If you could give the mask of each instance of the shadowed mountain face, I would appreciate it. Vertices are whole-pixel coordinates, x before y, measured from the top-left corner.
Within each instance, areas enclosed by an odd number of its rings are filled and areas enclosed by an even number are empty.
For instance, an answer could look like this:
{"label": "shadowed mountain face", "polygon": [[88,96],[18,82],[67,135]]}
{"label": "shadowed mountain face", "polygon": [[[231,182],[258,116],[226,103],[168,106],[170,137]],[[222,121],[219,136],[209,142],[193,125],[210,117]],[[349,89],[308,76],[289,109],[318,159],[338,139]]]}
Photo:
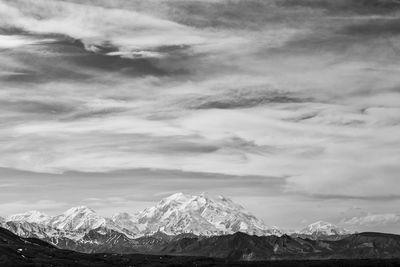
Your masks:
{"label": "shadowed mountain face", "polygon": [[355,234],[338,241],[312,240],[299,238],[295,238],[285,235],[278,237],[274,236],[264,237],[251,236],[241,233],[232,235],[211,237],[207,238],[185,238],[168,243],[161,251],[166,254],[203,256],[221,258],[225,258],[233,260],[272,260],[303,259],[362,259],[385,258],[400,258],[400,236],[394,235],[375,233],[369,233]]}
{"label": "shadowed mountain face", "polygon": [[[177,240],[170,240],[171,245],[156,255],[146,255],[134,254],[128,255],[99,253],[95,254],[86,254],[65,250],[61,250],[47,243],[35,238],[21,238],[0,227],[0,266],[117,266],[121,267],[128,266],[267,266],[344,266],[396,266],[400,264],[400,260],[376,260],[372,258],[390,258],[399,257],[399,236],[371,233],[360,234],[339,242],[327,242],[323,244],[316,241],[306,240],[295,240],[287,236],[262,238],[247,235],[242,233],[233,235],[200,239],[191,237]],[[192,257],[186,256],[165,256],[166,251],[178,248],[187,252],[174,254],[194,254],[211,255],[219,258]],[[307,255],[311,259],[323,259],[315,255],[325,255],[326,261],[307,261],[305,256],[302,261],[288,260],[291,253]],[[285,261],[279,261],[261,262],[265,259],[286,259]],[[358,257],[361,259],[353,260],[333,260],[337,258],[354,259]],[[343,249],[336,252],[337,246]],[[323,251],[319,250],[324,247]]]}
{"label": "shadowed mountain face", "polygon": [[158,256],[144,255],[125,255],[125,256],[114,254],[87,254],[64,250],[61,250],[47,243],[35,238],[21,238],[13,234],[6,229],[0,228],[0,266],[4,267],[13,266],[19,267],[26,266],[72,266],[76,267],[85,266],[96,266],[100,267],[105,266],[125,267],[130,266],[211,266],[214,264],[220,264],[224,266],[223,261],[205,258],[185,257]]}

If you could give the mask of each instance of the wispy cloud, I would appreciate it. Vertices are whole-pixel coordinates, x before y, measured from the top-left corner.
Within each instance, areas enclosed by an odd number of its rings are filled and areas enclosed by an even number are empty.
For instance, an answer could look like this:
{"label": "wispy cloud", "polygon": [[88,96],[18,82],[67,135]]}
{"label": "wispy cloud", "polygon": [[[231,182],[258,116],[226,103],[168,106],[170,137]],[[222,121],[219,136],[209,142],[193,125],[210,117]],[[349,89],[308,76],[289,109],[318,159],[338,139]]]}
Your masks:
{"label": "wispy cloud", "polygon": [[[1,0],[0,5],[0,128],[0,167],[40,173],[49,184],[51,190],[59,189],[62,178],[53,180],[49,177],[64,177],[72,183],[93,182],[90,172],[103,181],[101,186],[83,187],[89,194],[78,199],[99,198],[107,186],[106,181],[118,181],[118,171],[132,171],[132,177],[125,180],[136,199],[114,193],[106,197],[121,197],[134,206],[154,199],[159,192],[219,190],[229,196],[240,198],[260,213],[269,213],[258,208],[256,203],[269,200],[271,209],[294,205],[298,211],[290,224],[306,219],[304,213],[314,218],[317,211],[326,217],[333,216],[344,206],[356,204],[365,207],[372,203],[394,207],[397,200],[400,125],[399,66],[400,54],[396,45],[400,35],[397,25],[398,5],[392,1],[258,1],[103,1]],[[162,171],[164,178],[151,179],[136,170],[143,168]],[[328,208],[310,211],[311,200],[318,200]],[[29,191],[25,185],[12,197],[16,201]],[[4,184],[12,184],[15,175],[1,174]],[[276,211],[275,215],[283,221],[284,213]],[[75,204],[74,199],[66,199],[59,202]],[[256,192],[254,199],[247,192]]]}

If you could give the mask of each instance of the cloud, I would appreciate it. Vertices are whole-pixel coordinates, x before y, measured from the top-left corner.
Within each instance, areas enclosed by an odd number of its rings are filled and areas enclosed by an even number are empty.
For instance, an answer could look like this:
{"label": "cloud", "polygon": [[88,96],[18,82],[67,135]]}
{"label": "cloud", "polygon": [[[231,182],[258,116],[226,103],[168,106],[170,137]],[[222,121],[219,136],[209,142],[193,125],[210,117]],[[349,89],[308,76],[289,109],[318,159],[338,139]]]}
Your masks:
{"label": "cloud", "polygon": [[[12,181],[21,185],[13,190],[8,190],[0,196],[0,202],[9,203],[5,207],[0,206],[0,212],[3,216],[14,212],[13,208],[18,208],[18,212],[26,211],[37,205],[39,209],[46,208],[46,213],[57,214],[72,206],[85,205],[92,207],[100,213],[109,216],[118,211],[134,212],[153,205],[170,192],[184,192],[196,194],[203,192],[208,192],[216,195],[220,194],[239,198],[266,197],[280,196],[283,188],[283,180],[276,177],[252,176],[237,176],[200,172],[186,172],[179,170],[145,169],[134,169],[109,172],[67,172],[60,174],[39,173],[26,171],[18,171],[10,169],[0,169],[4,182]],[[44,202],[39,205],[36,199],[38,195],[44,195],[60,205],[60,207],[48,205]],[[245,206],[249,206],[261,213],[265,206],[261,209],[251,201],[239,202]],[[24,202],[21,204],[20,198],[24,198]],[[67,203],[65,207],[60,204]],[[25,204],[30,202],[32,206]]]}
{"label": "cloud", "polygon": [[[34,183],[20,177],[24,175],[52,187],[52,191],[66,194],[80,185],[79,198],[60,198],[52,192],[48,198],[72,206],[88,199],[121,197],[120,206],[143,206],[164,192],[214,191],[238,199],[267,218],[269,214],[284,224],[293,213],[289,224],[294,225],[302,220],[323,219],[340,212],[349,203],[363,207],[385,208],[387,213],[393,213],[398,200],[399,124],[399,54],[394,48],[397,38],[394,4],[386,1],[359,2],[355,1],[229,1],[58,1],[40,0],[33,3],[25,0],[4,1],[0,2],[0,42],[3,46],[0,55],[0,80],[5,84],[0,91],[1,104],[0,167],[28,172],[10,175],[22,180],[21,186],[4,195],[17,201],[21,195],[33,202],[40,198]],[[2,172],[4,184],[17,183]],[[114,202],[113,207],[102,211],[107,213],[119,205]]]}
{"label": "cloud", "polygon": [[0,186],[0,188],[3,188],[14,187],[18,186],[18,183],[1,183]]}
{"label": "cloud", "polygon": [[400,34],[399,19],[390,19],[392,18],[387,19],[383,18],[384,19],[371,19],[358,24],[351,25],[343,29],[343,33],[354,36],[369,36],[373,38],[385,36],[391,36]]}
{"label": "cloud", "polygon": [[20,112],[32,113],[47,114],[51,113],[52,114],[60,114],[72,112],[75,108],[73,106],[69,106],[59,102],[51,103],[47,101],[41,100],[36,101],[32,100],[33,101],[25,100],[14,101],[6,100],[0,100],[0,105],[6,110]]}
{"label": "cloud", "polygon": [[13,35],[0,35],[0,49],[8,49],[15,48],[23,46],[39,44],[45,42],[50,42],[54,40],[43,40],[31,38],[23,36]]}
{"label": "cloud", "polygon": [[311,101],[311,99],[304,98],[288,93],[270,90],[262,90],[234,90],[226,92],[221,95],[203,96],[196,98],[192,98],[184,105],[192,109],[224,109],[247,108],[277,103],[299,103]]}
{"label": "cloud", "polygon": [[399,214],[392,213],[380,214],[374,214],[368,213],[368,214],[360,216],[353,217],[342,219],[339,223],[344,226],[350,229],[354,229],[358,231],[382,231],[394,233],[399,233],[400,218]]}
{"label": "cloud", "polygon": [[[167,20],[130,10],[126,10],[119,8],[105,8],[97,6],[60,1],[44,0],[37,1],[33,4],[24,0],[6,1],[2,2],[3,19],[1,24],[5,27],[13,26],[38,34],[45,34],[52,33],[65,35],[82,41],[86,50],[93,52],[103,52],[105,45],[115,47],[106,54],[113,56],[120,56],[124,58],[138,58],[134,55],[153,58],[156,53],[161,53],[157,57],[165,55],[165,47],[185,48],[205,45],[209,48],[214,47],[213,43],[227,40],[211,31],[204,31]],[[242,40],[236,36],[235,40]]]}
{"label": "cloud", "polygon": [[276,2],[284,6],[293,6],[310,8],[315,9],[321,9],[331,14],[341,14],[345,13],[350,14],[367,14],[394,13],[400,9],[400,5],[397,1],[389,0],[372,0],[368,1],[348,0],[331,1],[329,0],[308,0],[299,2],[295,0],[279,0]]}

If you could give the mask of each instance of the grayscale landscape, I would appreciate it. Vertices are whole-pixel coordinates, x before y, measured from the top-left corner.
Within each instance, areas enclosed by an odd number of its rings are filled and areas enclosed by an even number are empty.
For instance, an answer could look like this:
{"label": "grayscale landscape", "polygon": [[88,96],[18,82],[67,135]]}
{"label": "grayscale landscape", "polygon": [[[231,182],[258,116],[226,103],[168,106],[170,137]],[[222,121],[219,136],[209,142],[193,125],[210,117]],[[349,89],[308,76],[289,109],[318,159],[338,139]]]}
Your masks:
{"label": "grayscale landscape", "polygon": [[400,266],[400,1],[391,0],[0,0],[0,266]]}

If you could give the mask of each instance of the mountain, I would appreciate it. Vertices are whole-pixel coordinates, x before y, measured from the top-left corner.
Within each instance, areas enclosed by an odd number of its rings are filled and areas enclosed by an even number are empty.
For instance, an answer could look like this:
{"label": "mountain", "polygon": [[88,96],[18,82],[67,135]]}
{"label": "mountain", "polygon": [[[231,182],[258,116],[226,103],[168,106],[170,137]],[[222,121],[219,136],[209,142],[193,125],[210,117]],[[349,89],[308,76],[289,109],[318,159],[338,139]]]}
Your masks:
{"label": "mountain", "polygon": [[240,232],[230,235],[207,237],[186,238],[170,243],[162,249],[162,253],[177,255],[188,255],[203,256],[221,258],[232,260],[248,261],[277,259],[284,255],[287,259],[294,257],[301,258],[304,253],[314,252],[313,246],[309,245],[304,241],[299,239],[297,240],[286,235],[280,237],[274,236],[252,236]]}
{"label": "mountain", "polygon": [[[215,242],[219,240],[211,237],[220,236],[228,236],[241,233],[257,237],[284,238],[278,240],[289,240],[278,227],[268,227],[259,219],[231,200],[222,196],[212,197],[205,194],[191,195],[177,193],[163,199],[154,206],[134,214],[118,213],[111,218],[102,217],[91,209],[85,206],[74,207],[57,216],[51,217],[45,214],[35,211],[9,216],[1,224],[1,226],[24,238],[38,238],[51,243],[60,248],[73,250],[86,253],[100,253],[104,252],[121,253],[128,253],[147,252],[158,253],[164,252],[173,253],[184,248],[183,252],[187,251],[186,242],[197,240],[196,242]],[[342,239],[350,234],[348,231],[329,223],[320,221],[308,226],[302,230],[290,235],[298,243],[304,243],[303,239],[307,238],[315,240],[337,240]],[[275,244],[268,243],[276,250]],[[259,256],[248,256],[253,259]],[[259,240],[255,237],[251,242]],[[217,256],[203,254],[202,256]]]}
{"label": "mountain", "polygon": [[[256,236],[239,232],[230,235],[210,236],[198,236],[191,234],[183,234],[175,236],[171,236],[159,231],[153,235],[132,239],[121,233],[101,227],[89,231],[78,240],[69,239],[61,235],[57,237],[57,243],[53,240],[45,239],[63,249],[70,249],[86,253],[114,253],[114,255],[138,253],[158,255],[190,256],[220,258],[230,261],[252,261],[275,260],[303,260],[316,259],[320,260],[333,259],[372,259],[395,258],[400,257],[400,236],[396,235],[377,233],[369,233],[353,234],[338,240],[313,240],[308,238],[292,237],[287,235],[277,236]],[[23,239],[22,240],[38,239],[34,238]],[[0,257],[0,267],[1,263],[2,257]]]}
{"label": "mountain", "polygon": [[209,196],[204,193],[198,196],[189,195],[181,193],[176,193],[162,200],[155,206],[144,210],[134,215],[131,221],[136,223],[141,227],[145,229],[143,233],[150,234],[160,231],[170,235],[175,235],[183,233],[190,233],[208,236],[214,235],[229,234],[237,232],[242,232],[255,235],[283,234],[277,229],[268,229],[262,221],[248,212],[241,206],[235,203],[231,200],[222,196],[214,198]]}
{"label": "mountain", "polygon": [[159,231],[170,235],[177,235],[185,233],[189,233],[207,236],[229,234],[237,232],[242,232],[254,235],[282,235],[282,233],[277,227],[269,228],[259,219],[231,200],[222,196],[213,197],[203,194],[196,196],[178,193],[163,199],[153,207],[148,208],[135,214],[121,213],[116,214],[111,218],[102,217],[91,209],[85,206],[75,207],[68,210],[60,215],[52,217],[37,211],[33,211],[21,214],[18,214],[7,217],[6,222],[31,223],[51,228],[63,232],[72,239],[82,238],[83,234],[98,228],[102,228],[111,230],[122,233],[131,238],[154,234]]}
{"label": "mountain", "polygon": [[51,217],[46,214],[42,213],[38,211],[29,211],[29,212],[18,214],[17,214],[7,217],[6,221],[23,222],[33,223],[40,224],[46,224],[50,221]]}
{"label": "mountain", "polygon": [[141,233],[139,232],[144,230],[144,228],[142,226],[140,230],[139,227],[140,227],[138,224],[136,219],[131,215],[125,212],[123,213],[118,213],[113,215],[112,217],[112,221],[122,229],[125,231],[131,232],[132,233],[136,233],[138,234]]}
{"label": "mountain", "polygon": [[[200,256],[222,258],[235,261],[284,260],[293,259],[301,260],[312,259],[317,259],[321,260],[330,259],[367,259],[400,258],[400,236],[396,235],[376,233],[371,233],[353,234],[343,239],[334,241],[324,240],[315,240],[292,237],[286,235],[280,236],[252,236],[239,232],[231,235],[186,238],[170,242],[159,252],[166,254]],[[323,264],[317,266],[326,266]]]}
{"label": "mountain", "polygon": [[351,234],[352,232],[328,222],[321,221],[317,221],[317,222],[311,224],[307,226],[298,232],[297,232],[292,235],[296,236],[305,237],[313,239],[317,239],[326,238],[333,239],[337,238],[338,239],[344,236]]}
{"label": "mountain", "polygon": [[[22,238],[5,229],[0,227],[0,266],[9,267],[17,266],[22,267],[40,266],[45,267],[55,266],[62,267],[72,266],[77,267],[89,267],[93,266],[102,267],[121,267],[144,266],[148,267],[155,266],[161,267],[166,266],[231,266],[236,263],[230,263],[223,260],[194,257],[177,257],[153,255],[145,255],[135,254],[127,255],[99,253],[95,254],[80,253],[72,251],[59,249],[50,244],[35,238]],[[247,266],[259,266],[255,263]]]}
{"label": "mountain", "polygon": [[400,260],[395,259],[389,260],[351,260],[303,261],[291,261],[247,262],[245,263],[223,259],[199,257],[177,256],[129,254],[129,255],[98,253],[94,254],[80,253],[67,250],[61,250],[47,243],[35,238],[22,238],[5,229],[0,227],[0,266],[16,266],[20,267],[37,266],[48,267],[52,266],[65,267],[69,266],[80,267],[87,267],[91,266],[104,267],[115,267],[144,266],[148,267],[155,266],[161,267],[166,266],[184,266],[211,267],[246,266],[250,267],[265,266],[275,267],[280,266],[294,266],[298,267],[323,266],[340,266],[344,267],[365,266],[399,266]]}
{"label": "mountain", "polygon": [[128,254],[137,253],[138,251],[136,248],[137,242],[133,239],[122,233],[114,230],[103,227],[101,227],[91,230],[84,234],[78,239],[59,238],[52,240],[47,239],[45,240],[54,244],[58,247],[63,249],[67,249],[77,251],[85,253],[109,253]]}
{"label": "mountain", "polygon": [[43,239],[47,239],[47,238],[52,236],[57,235],[57,230],[45,225],[31,222],[21,221],[9,221],[2,223],[2,225],[1,226],[5,228],[22,237],[30,237]]}
{"label": "mountain", "polygon": [[[71,231],[82,232],[90,230],[95,229],[101,226],[105,226],[111,223],[111,220],[108,220],[98,215],[91,209],[85,206],[81,206],[79,207],[75,207],[68,210],[61,215],[56,216],[51,219],[48,224],[52,227],[58,229],[67,231]],[[115,225],[109,225],[112,227]]]}
{"label": "mountain", "polygon": [[85,206],[74,207],[57,216],[52,217],[37,211],[32,211],[7,217],[2,224],[3,227],[22,237],[29,238],[39,238],[64,249],[70,249],[87,253],[99,252],[132,253],[149,249],[158,250],[172,240],[196,236],[208,236],[230,234],[237,232],[260,235],[282,234],[278,228],[267,228],[262,221],[246,211],[242,207],[231,200],[221,196],[214,198],[203,194],[195,196],[178,193],[161,200],[157,205],[132,215],[125,213],[119,213],[110,218],[100,216],[93,210]]}
{"label": "mountain", "polygon": [[[170,240],[156,250],[148,250],[146,254],[134,254],[124,255],[116,253],[82,253],[66,250],[62,250],[50,244],[35,238],[22,238],[5,229],[0,227],[0,266],[150,266],[268,266],[396,266],[400,265],[400,260],[395,260],[400,257],[400,236],[377,233],[370,233],[354,234],[339,241],[318,241],[307,239],[295,238],[285,235],[280,237],[274,236],[252,236],[239,232],[232,235],[205,237],[199,237],[189,236]],[[310,258],[319,261],[309,261]]]}
{"label": "mountain", "polygon": [[342,239],[335,242],[331,242],[331,249],[334,250],[337,258],[400,258],[400,235],[370,232],[364,232],[366,233],[354,234],[350,235],[347,237]]}

